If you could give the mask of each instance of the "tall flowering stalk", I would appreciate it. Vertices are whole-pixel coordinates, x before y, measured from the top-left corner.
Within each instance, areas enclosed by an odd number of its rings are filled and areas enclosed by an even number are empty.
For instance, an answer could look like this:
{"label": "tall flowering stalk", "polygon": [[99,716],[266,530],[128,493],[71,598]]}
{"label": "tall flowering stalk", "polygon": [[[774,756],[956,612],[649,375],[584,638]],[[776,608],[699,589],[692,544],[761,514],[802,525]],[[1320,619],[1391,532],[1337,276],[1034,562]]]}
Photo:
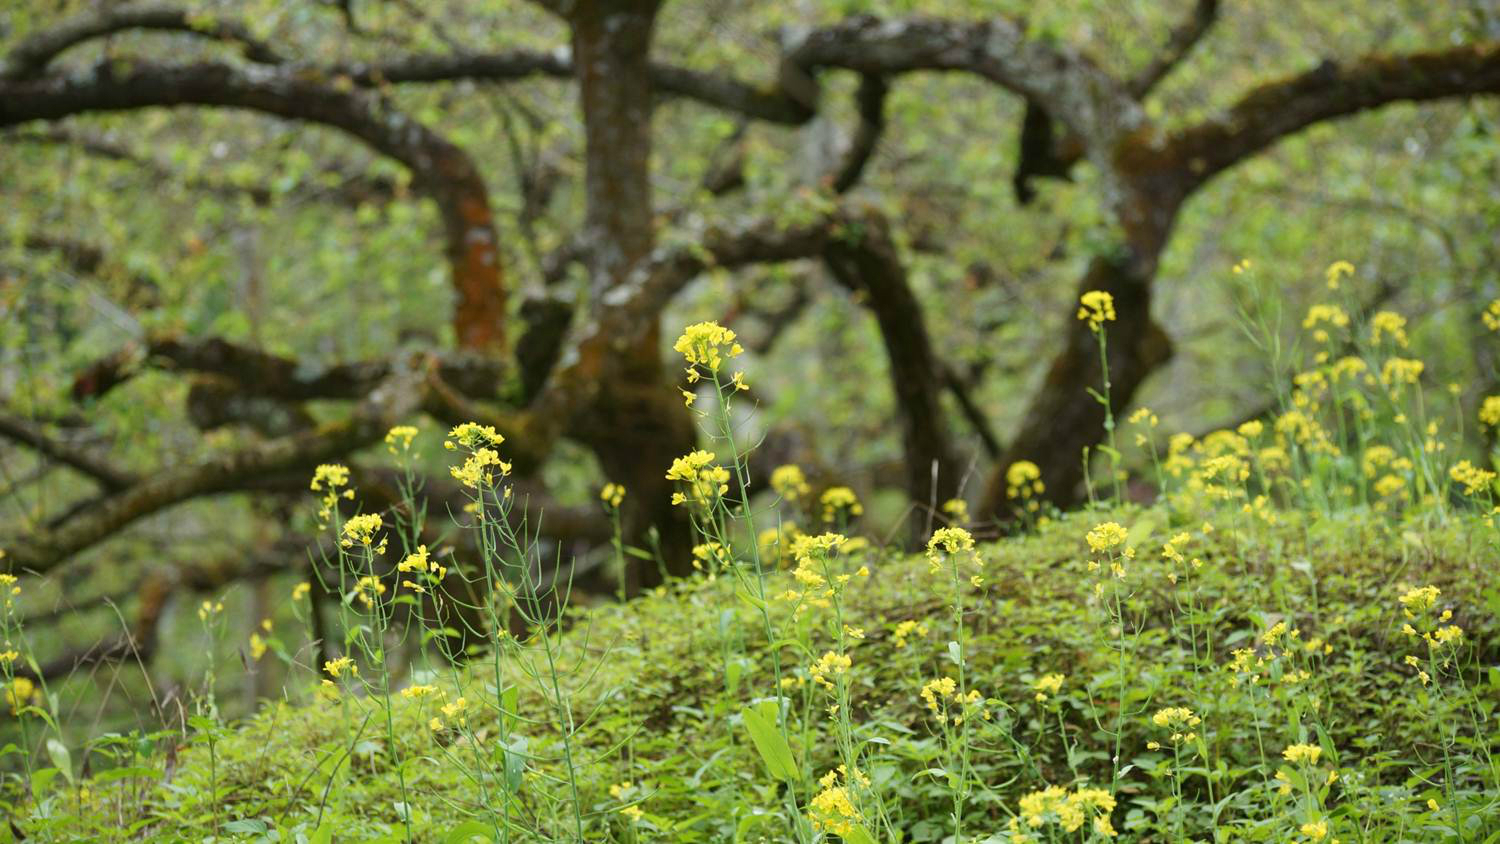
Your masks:
{"label": "tall flowering stalk", "polygon": [[1113,298],[1110,293],[1100,290],[1093,290],[1081,294],[1077,319],[1086,322],[1097,340],[1103,390],[1102,394],[1090,389],[1090,393],[1103,405],[1105,416],[1104,426],[1108,440],[1111,480],[1116,501],[1122,498],[1119,471],[1121,457],[1116,438],[1116,425],[1113,413],[1111,393],[1111,383],[1107,355],[1107,336],[1104,323],[1116,320]]}
{"label": "tall flowering stalk", "polygon": [[982,586],[982,561],[976,551],[973,537],[965,528],[945,527],[935,531],[926,548],[930,574],[942,577],[948,596],[955,639],[949,643],[949,656],[955,667],[957,678],[940,677],[924,685],[920,693],[924,704],[940,727],[948,757],[948,783],[951,794],[955,844],[962,844],[965,804],[971,791],[970,746],[970,715],[979,713],[988,718],[981,693],[969,687],[967,672],[967,644],[964,603],[965,590]]}

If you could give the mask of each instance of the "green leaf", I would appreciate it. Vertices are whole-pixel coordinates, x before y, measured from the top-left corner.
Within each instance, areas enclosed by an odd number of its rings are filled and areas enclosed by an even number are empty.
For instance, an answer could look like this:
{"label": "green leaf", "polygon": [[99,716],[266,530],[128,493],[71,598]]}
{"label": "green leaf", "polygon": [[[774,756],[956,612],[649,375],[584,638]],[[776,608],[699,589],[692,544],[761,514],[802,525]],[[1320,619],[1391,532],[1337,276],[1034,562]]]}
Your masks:
{"label": "green leaf", "polygon": [[74,781],[70,751],[63,742],[54,737],[46,740],[46,749],[50,759],[71,785]]}
{"label": "green leaf", "polygon": [[764,700],[745,707],[740,712],[751,739],[772,777],[790,783],[799,779],[799,773],[790,747],[777,725],[779,710],[779,702],[775,700]]}

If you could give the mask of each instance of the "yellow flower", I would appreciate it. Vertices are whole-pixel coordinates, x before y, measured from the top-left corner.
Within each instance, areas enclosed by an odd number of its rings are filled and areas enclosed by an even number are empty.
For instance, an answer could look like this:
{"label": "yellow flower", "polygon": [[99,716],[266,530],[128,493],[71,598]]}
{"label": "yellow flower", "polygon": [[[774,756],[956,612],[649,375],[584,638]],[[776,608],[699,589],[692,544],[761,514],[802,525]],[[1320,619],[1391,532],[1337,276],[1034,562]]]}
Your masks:
{"label": "yellow flower", "polygon": [[848,519],[856,518],[862,515],[864,511],[862,505],[853,490],[845,486],[836,486],[828,489],[820,496],[820,503],[823,508],[823,518],[825,522],[834,523],[841,515]]}
{"label": "yellow flower", "polygon": [[1390,311],[1379,311],[1371,319],[1371,344],[1379,344],[1383,335],[1391,338],[1397,346],[1405,348],[1408,344],[1408,338],[1405,330],[1406,318],[1400,314]]}
{"label": "yellow flower", "polygon": [[620,507],[626,492],[624,486],[616,483],[606,483],[601,490],[600,495],[600,499],[611,508],[616,509]]}
{"label": "yellow flower", "polygon": [[862,816],[854,803],[846,786],[836,785],[837,779],[834,772],[830,771],[828,775],[821,779],[822,790],[811,799],[809,806],[809,819],[814,829],[826,833],[831,833],[847,839],[853,835],[855,828],[862,822]]}
{"label": "yellow flower", "polygon": [[350,657],[344,656],[330,661],[325,661],[324,669],[332,678],[338,678],[342,676],[347,672],[348,676],[358,676],[358,668]]}
{"label": "yellow flower", "polygon": [[907,620],[897,623],[892,633],[892,643],[895,648],[906,648],[908,637],[914,636],[924,637],[928,634],[929,630],[925,623],[915,620]]}
{"label": "yellow flower", "polygon": [[264,639],[257,633],[252,633],[249,640],[249,649],[252,660],[259,661],[263,657],[267,650],[267,645]]}
{"label": "yellow flower", "polygon": [[207,623],[211,618],[216,616],[223,611],[224,607],[222,602],[204,600],[198,609],[198,616],[202,622]]}
{"label": "yellow flower", "polygon": [[643,816],[643,812],[637,804],[623,807],[618,811],[633,822],[638,822]]}
{"label": "yellow flower", "polygon": [[362,514],[352,516],[344,523],[343,530],[344,538],[342,543],[346,548],[357,543],[368,547],[376,540],[376,534],[383,526],[383,517],[379,514]]}
{"label": "yellow flower", "polygon": [[299,601],[309,594],[311,587],[310,583],[305,581],[297,583],[291,593],[291,600],[294,602]]}
{"label": "yellow flower", "polygon": [[784,500],[788,502],[795,502],[808,495],[811,490],[802,469],[794,464],[786,464],[777,467],[771,472],[769,483],[773,490]]}
{"label": "yellow flower", "polygon": [[1326,283],[1330,290],[1338,290],[1341,277],[1347,276],[1352,277],[1355,271],[1354,265],[1344,260],[1338,260],[1329,265],[1325,272]]}
{"label": "yellow flower", "polygon": [[834,684],[827,678],[831,676],[836,677],[845,673],[852,667],[852,660],[849,656],[830,651],[824,654],[819,660],[809,667],[808,671],[814,681],[828,688],[833,688]]}
{"label": "yellow flower", "polygon": [[935,714],[939,713],[941,702],[955,695],[957,687],[956,681],[948,676],[930,681],[923,686],[919,693],[927,708]]}
{"label": "yellow flower", "polygon": [[450,474],[466,486],[477,489],[482,485],[491,486],[495,481],[495,473],[490,467],[498,469],[501,477],[508,476],[512,469],[512,464],[501,459],[499,453],[491,448],[481,446],[472,451],[461,466],[450,468]]}
{"label": "yellow flower", "polygon": [[1032,689],[1036,692],[1035,699],[1039,702],[1045,701],[1049,695],[1055,695],[1059,693],[1064,681],[1064,675],[1057,673],[1049,673],[1032,682]]}
{"label": "yellow flower", "polygon": [[1128,537],[1128,531],[1121,525],[1115,522],[1106,522],[1095,526],[1086,534],[1086,540],[1090,548],[1095,552],[1110,551],[1125,544]]}
{"label": "yellow flower", "polygon": [[349,469],[345,466],[338,464],[323,464],[316,467],[310,486],[312,491],[323,491],[325,484],[330,490],[347,485],[349,478]]}
{"label": "yellow flower", "polygon": [[1496,299],[1489,303],[1482,315],[1482,321],[1489,330],[1494,331],[1500,331],[1500,299]]}
{"label": "yellow flower", "polygon": [[954,521],[960,524],[967,523],[969,519],[968,506],[966,501],[960,498],[955,498],[947,501],[941,507],[942,512],[946,514]]}
{"label": "yellow flower", "polygon": [[1481,404],[1478,416],[1481,425],[1488,427],[1500,427],[1500,395],[1486,397]]}
{"label": "yellow flower", "polygon": [[1326,837],[1328,831],[1326,822],[1321,821],[1303,823],[1300,828],[1301,833],[1313,841],[1319,841]]}
{"label": "yellow flower", "polygon": [[417,427],[409,425],[399,425],[390,429],[384,439],[390,453],[394,454],[410,450],[411,444],[419,432]]}
{"label": "yellow flower", "polygon": [[1473,465],[1467,460],[1462,460],[1450,468],[1449,474],[1451,479],[1465,486],[1465,493],[1469,495],[1477,495],[1489,489],[1496,477],[1496,472],[1479,468]]}
{"label": "yellow flower", "polygon": [[15,676],[6,688],[3,700],[9,705],[13,715],[18,714],[22,708],[30,704],[37,695],[36,687],[33,681],[23,676]]}
{"label": "yellow flower", "polygon": [[1094,290],[1083,293],[1080,298],[1080,307],[1077,312],[1077,319],[1087,321],[1091,330],[1097,333],[1106,321],[1114,321],[1116,317],[1112,295],[1106,291]]}
{"label": "yellow flower", "polygon": [[710,371],[717,372],[726,357],[735,357],[743,352],[743,348],[735,342],[736,336],[735,332],[722,326],[715,322],[703,322],[688,326],[674,345],[674,350],[682,354],[688,363],[707,367]]}
{"label": "yellow flower", "polygon": [[1283,757],[1286,761],[1296,764],[1300,763],[1316,764],[1321,756],[1322,750],[1320,746],[1309,744],[1294,744],[1287,747],[1283,752]]}
{"label": "yellow flower", "polygon": [[1026,460],[1017,460],[1006,469],[1007,497],[1011,499],[1022,498],[1028,498],[1035,494],[1040,494],[1045,491],[1045,485],[1041,479],[1041,473],[1039,467],[1033,462]]}
{"label": "yellow flower", "polygon": [[1404,384],[1416,384],[1425,368],[1424,363],[1420,360],[1392,357],[1385,362],[1382,368],[1381,382],[1387,386],[1400,386]]}
{"label": "yellow flower", "polygon": [[429,685],[415,684],[402,689],[400,693],[402,697],[409,699],[419,699],[436,694],[438,691],[437,687],[433,685]]}
{"label": "yellow flower", "polygon": [[1347,326],[1349,322],[1349,317],[1339,306],[1330,304],[1314,304],[1309,309],[1302,323],[1303,329],[1311,329],[1325,323],[1331,326],[1341,328]]}
{"label": "yellow flower", "polygon": [[472,451],[480,448],[496,446],[504,442],[504,437],[496,431],[493,426],[483,425],[473,422],[467,422],[456,426],[450,430],[444,447],[451,450],[460,447]]}

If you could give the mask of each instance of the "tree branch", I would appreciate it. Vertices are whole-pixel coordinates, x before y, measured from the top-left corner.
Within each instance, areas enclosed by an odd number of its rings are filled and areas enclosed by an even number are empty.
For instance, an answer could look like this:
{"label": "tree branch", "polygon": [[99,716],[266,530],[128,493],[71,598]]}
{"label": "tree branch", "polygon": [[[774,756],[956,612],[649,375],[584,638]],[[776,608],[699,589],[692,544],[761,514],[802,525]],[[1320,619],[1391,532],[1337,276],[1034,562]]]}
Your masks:
{"label": "tree branch", "polygon": [[1196,0],[1191,16],[1171,31],[1167,43],[1151,62],[1126,83],[1126,89],[1132,97],[1139,100],[1148,95],[1186,56],[1216,22],[1219,11],[1219,0]]}
{"label": "tree branch", "polygon": [[54,461],[67,466],[91,478],[107,491],[116,492],[131,486],[138,480],[134,474],[119,468],[102,456],[93,455],[82,449],[55,440],[39,427],[16,415],[0,410],[0,435],[24,445]]}
{"label": "tree branch", "polygon": [[360,404],[348,420],[325,425],[320,428],[254,444],[183,467],[158,471],[52,528],[7,544],[9,570],[47,571],[145,517],[195,498],[253,487],[267,475],[307,469],[319,463],[338,459],[381,438],[392,425],[414,411],[425,396],[425,371],[431,363],[422,360],[421,365],[395,373]]}
{"label": "tree branch", "polygon": [[1500,41],[1400,55],[1371,55],[1342,62],[1328,61],[1306,73],[1261,85],[1245,95],[1224,114],[1170,134],[1158,151],[1147,151],[1144,144],[1135,146],[1124,161],[1126,167],[1154,159],[1181,169],[1184,196],[1233,165],[1318,122],[1336,119],[1401,101],[1421,102],[1446,98],[1500,93]]}
{"label": "tree branch", "polygon": [[12,49],[0,71],[0,80],[18,80],[38,75],[56,57],[67,50],[86,41],[128,30],[140,29],[174,32],[239,44],[246,59],[263,64],[279,64],[284,60],[273,48],[253,35],[248,28],[234,21],[220,19],[208,13],[192,13],[176,7],[141,4],[109,7],[80,15],[57,26],[37,33],[23,40]]}
{"label": "tree branch", "polygon": [[867,74],[862,77],[856,98],[859,120],[853,136],[836,172],[832,177],[831,186],[835,193],[844,194],[857,184],[874,153],[885,126],[884,107],[890,87],[883,76]]}
{"label": "tree branch", "polygon": [[208,62],[176,66],[141,63],[119,69],[118,63],[75,76],[52,76],[22,81],[0,82],[0,127],[94,112],[124,111],[155,106],[194,105],[238,108],[339,128],[409,167],[422,189],[439,205],[457,301],[454,310],[454,328],[462,347],[495,351],[504,349],[505,290],[502,284],[496,234],[485,184],[469,155],[437,133],[400,112],[375,93],[358,89],[346,90],[324,81],[318,73],[295,69],[243,68]]}

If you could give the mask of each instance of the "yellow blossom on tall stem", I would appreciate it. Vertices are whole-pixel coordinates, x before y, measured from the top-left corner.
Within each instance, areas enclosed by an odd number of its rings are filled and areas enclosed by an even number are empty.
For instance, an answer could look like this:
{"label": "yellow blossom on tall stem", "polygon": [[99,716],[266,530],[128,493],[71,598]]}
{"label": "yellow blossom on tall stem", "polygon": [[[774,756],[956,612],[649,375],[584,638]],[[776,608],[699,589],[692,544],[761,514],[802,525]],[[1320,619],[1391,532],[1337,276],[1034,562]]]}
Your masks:
{"label": "yellow blossom on tall stem", "polygon": [[1077,312],[1077,319],[1088,322],[1090,329],[1096,332],[1100,331],[1105,322],[1115,320],[1116,316],[1113,297],[1110,293],[1100,290],[1092,290],[1082,294],[1080,298],[1080,306]]}
{"label": "yellow blossom on tall stem", "polygon": [[702,322],[687,326],[674,345],[674,350],[681,354],[689,364],[703,366],[714,372],[718,372],[726,358],[736,357],[744,351],[737,341],[735,332],[714,322]]}

